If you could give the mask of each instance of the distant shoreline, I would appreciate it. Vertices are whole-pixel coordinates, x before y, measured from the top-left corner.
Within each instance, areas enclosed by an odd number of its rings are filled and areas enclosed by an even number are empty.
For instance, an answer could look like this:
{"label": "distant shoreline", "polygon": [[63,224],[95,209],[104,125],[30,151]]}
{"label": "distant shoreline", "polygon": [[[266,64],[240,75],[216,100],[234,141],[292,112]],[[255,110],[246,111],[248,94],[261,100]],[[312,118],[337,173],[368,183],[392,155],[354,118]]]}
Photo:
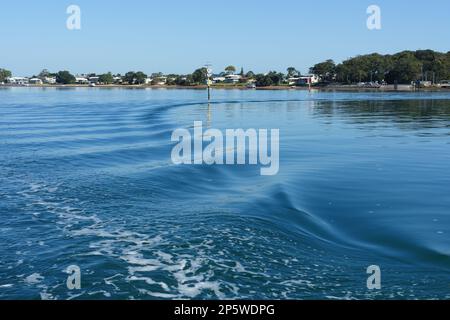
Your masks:
{"label": "distant shoreline", "polygon": [[[89,85],[72,84],[68,85],[28,85],[24,86],[20,85],[10,85],[0,85],[0,89],[15,88],[22,88],[63,89],[78,88],[101,89],[153,89],[157,90],[164,89],[169,89],[206,90],[208,86],[204,85],[183,86],[175,85],[170,86],[164,85],[97,85],[93,87]],[[392,85],[379,88],[361,87],[346,85],[334,86],[316,87],[312,87],[312,90],[316,91],[333,92],[378,92],[382,93],[403,92],[450,92],[450,88],[429,87],[416,90],[407,85],[399,85],[397,89]],[[271,86],[252,88],[248,88],[244,86],[228,85],[213,85],[210,89],[217,90],[250,90],[263,91],[276,90],[280,91],[284,90],[289,91],[309,91],[308,87]]]}

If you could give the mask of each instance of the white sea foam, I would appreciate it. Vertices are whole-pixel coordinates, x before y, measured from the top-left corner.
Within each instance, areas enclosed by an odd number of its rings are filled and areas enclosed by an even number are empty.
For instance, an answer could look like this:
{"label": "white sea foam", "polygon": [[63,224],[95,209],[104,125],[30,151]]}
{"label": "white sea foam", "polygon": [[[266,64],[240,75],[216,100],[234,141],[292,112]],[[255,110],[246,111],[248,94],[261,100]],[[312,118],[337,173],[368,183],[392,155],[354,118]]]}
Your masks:
{"label": "white sea foam", "polygon": [[[223,290],[225,286],[237,296],[238,287],[217,280],[209,264],[216,262],[210,254],[215,248],[215,241],[211,239],[205,239],[199,243],[190,245],[186,252],[182,251],[175,255],[173,251],[169,253],[161,249],[167,241],[162,236],[171,234],[166,231],[152,237],[148,235],[129,231],[119,228],[112,228],[97,216],[90,214],[84,209],[79,208],[68,199],[59,199],[54,194],[60,186],[52,187],[47,184],[33,183],[22,195],[30,199],[33,207],[41,207],[47,212],[53,214],[59,219],[56,223],[64,226],[62,230],[69,233],[71,237],[92,237],[100,239],[92,242],[87,246],[93,251],[80,253],[79,255],[103,255],[123,261],[127,264],[128,275],[117,274],[104,280],[105,284],[113,287],[115,291],[120,291],[120,285],[121,281],[134,282],[140,292],[158,298],[195,298],[206,293],[211,296],[222,299],[227,297]],[[54,298],[43,283],[44,279],[41,275],[36,273],[27,277],[25,281],[30,284],[36,284],[42,288],[41,299],[50,299]],[[235,272],[250,273],[239,262],[235,262],[235,267],[230,269],[228,264],[222,263],[224,270],[229,269]],[[69,296],[70,300],[86,294],[102,294],[106,297],[111,293],[107,291],[87,292]],[[156,280],[163,274],[168,281]],[[244,242],[252,237],[237,237]],[[77,229],[78,222],[84,222]],[[218,260],[216,265],[220,265],[222,261]]]}
{"label": "white sea foam", "polygon": [[34,273],[26,277],[24,281],[29,284],[36,284],[41,283],[44,279],[45,278],[38,273]]}

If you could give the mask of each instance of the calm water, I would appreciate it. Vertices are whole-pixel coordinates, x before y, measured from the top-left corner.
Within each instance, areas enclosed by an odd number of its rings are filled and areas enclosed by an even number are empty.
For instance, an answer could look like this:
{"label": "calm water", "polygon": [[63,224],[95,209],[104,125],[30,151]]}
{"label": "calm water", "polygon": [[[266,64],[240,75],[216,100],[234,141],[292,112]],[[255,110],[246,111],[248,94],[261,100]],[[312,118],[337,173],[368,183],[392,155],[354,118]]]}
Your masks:
{"label": "calm water", "polygon": [[[311,93],[295,91],[216,91],[211,106],[204,103],[205,92],[192,90],[150,90],[48,89],[17,88],[0,90],[0,299],[109,299],[226,298],[285,299],[337,298],[341,299],[420,298],[450,299],[450,93],[388,94],[362,93]],[[257,166],[176,166],[171,163],[171,133],[176,128],[191,128],[195,119],[213,128],[280,128],[280,173],[276,176],[261,176]],[[77,264],[82,270],[82,289],[67,291],[65,269]],[[373,292],[366,287],[368,265],[380,265],[382,272],[382,290]]]}

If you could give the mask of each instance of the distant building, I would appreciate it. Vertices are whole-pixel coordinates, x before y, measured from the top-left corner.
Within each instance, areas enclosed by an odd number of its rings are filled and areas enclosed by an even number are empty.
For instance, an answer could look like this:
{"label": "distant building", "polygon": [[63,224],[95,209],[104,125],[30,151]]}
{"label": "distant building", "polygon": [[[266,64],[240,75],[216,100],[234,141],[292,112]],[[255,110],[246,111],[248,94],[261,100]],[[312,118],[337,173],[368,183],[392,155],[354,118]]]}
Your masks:
{"label": "distant building", "polygon": [[293,85],[299,84],[298,83],[300,79],[299,77],[289,77],[286,82],[287,82],[287,84],[292,86]]}
{"label": "distant building", "polygon": [[159,77],[155,79],[158,85],[165,85],[167,82],[167,77],[165,76],[161,76],[163,77]]}
{"label": "distant building", "polygon": [[88,78],[89,84],[98,84],[99,82],[99,77],[97,76],[92,76]]}
{"label": "distant building", "polygon": [[152,79],[151,78],[151,83],[154,85],[165,85],[167,82],[167,77],[163,76],[158,76],[160,77],[156,77]]}
{"label": "distant building", "polygon": [[43,81],[39,78],[33,78],[29,79],[29,84],[36,85],[42,85],[43,83]]}
{"label": "distant building", "polygon": [[176,81],[178,79],[174,76],[171,76],[167,77],[167,82],[168,82],[172,83]]}
{"label": "distant building", "polygon": [[123,82],[123,81],[122,77],[116,76],[114,77],[113,78],[113,82],[116,84],[122,84]]}
{"label": "distant building", "polygon": [[25,77],[11,77],[6,79],[7,83],[17,85],[28,85],[29,83],[29,79]]}
{"label": "distant building", "polygon": [[239,75],[231,74],[227,74],[225,77],[225,81],[223,82],[228,83],[234,84],[237,83],[241,80],[242,77]]}
{"label": "distant building", "polygon": [[430,81],[419,81],[418,83],[420,87],[430,87],[432,86],[432,82]]}
{"label": "distant building", "polygon": [[76,78],[75,76],[75,80],[77,84],[89,84],[90,82],[88,78],[77,76]]}
{"label": "distant building", "polygon": [[441,81],[440,86],[442,88],[450,88],[450,80],[443,80],[445,81]]}
{"label": "distant building", "polygon": [[317,75],[306,75],[304,76],[300,76],[298,79],[297,84],[300,85],[316,84],[319,83],[320,79]]}
{"label": "distant building", "polygon": [[45,77],[41,80],[43,80],[43,83],[48,84],[56,84],[56,77]]}
{"label": "distant building", "polygon": [[217,77],[213,77],[212,80],[215,83],[221,83],[225,82],[226,78],[222,76],[215,76]]}

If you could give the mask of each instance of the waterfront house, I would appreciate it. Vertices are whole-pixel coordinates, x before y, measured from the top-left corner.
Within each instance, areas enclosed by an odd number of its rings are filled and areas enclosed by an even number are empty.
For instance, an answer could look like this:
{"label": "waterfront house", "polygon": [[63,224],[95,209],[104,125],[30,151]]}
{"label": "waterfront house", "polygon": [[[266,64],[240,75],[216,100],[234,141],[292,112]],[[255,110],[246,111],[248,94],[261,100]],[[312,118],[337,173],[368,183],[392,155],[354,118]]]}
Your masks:
{"label": "waterfront house", "polygon": [[300,76],[297,82],[298,86],[299,85],[317,84],[320,80],[320,78],[316,75],[303,75],[305,76]]}
{"label": "waterfront house", "polygon": [[240,81],[242,77],[239,75],[232,74],[228,74],[226,75],[225,76],[225,81],[223,82],[228,83],[235,84],[239,82]]}
{"label": "waterfront house", "polygon": [[123,82],[123,81],[122,77],[116,76],[114,77],[113,78],[113,82],[116,84],[122,84]]}
{"label": "waterfront house", "polygon": [[98,84],[99,82],[99,77],[97,76],[92,76],[88,78],[89,85],[90,84]]}
{"label": "waterfront house", "polygon": [[43,81],[39,78],[33,78],[29,79],[29,84],[36,85],[42,85],[43,83]]}
{"label": "waterfront house", "polygon": [[432,86],[432,82],[430,81],[418,81],[418,86],[422,88],[427,88]]}
{"label": "waterfront house", "polygon": [[15,85],[28,85],[29,83],[29,79],[25,77],[11,77],[6,79],[7,83]]}
{"label": "waterfront house", "polygon": [[43,80],[43,83],[53,85],[51,84],[56,84],[56,77],[45,77],[41,80]]}
{"label": "waterfront house", "polygon": [[147,78],[145,82],[145,84],[159,85],[160,86],[165,85],[167,82],[167,77],[165,76],[156,76],[158,77],[151,78]]}
{"label": "waterfront house", "polygon": [[225,82],[226,78],[222,76],[217,76],[212,78],[213,83],[221,83]]}
{"label": "waterfront house", "polygon": [[442,88],[450,89],[450,80],[444,80],[443,82],[442,80],[439,86]]}
{"label": "waterfront house", "polygon": [[84,77],[76,76],[78,77],[75,77],[77,85],[78,84],[89,84],[89,82],[90,82],[88,78]]}
{"label": "waterfront house", "polygon": [[298,77],[289,77],[286,82],[288,85],[293,86],[291,85],[295,85],[299,82],[300,78]]}
{"label": "waterfront house", "polygon": [[154,79],[153,83],[155,83],[157,85],[165,85],[167,82],[167,77],[165,76],[160,76],[162,77],[158,77]]}

